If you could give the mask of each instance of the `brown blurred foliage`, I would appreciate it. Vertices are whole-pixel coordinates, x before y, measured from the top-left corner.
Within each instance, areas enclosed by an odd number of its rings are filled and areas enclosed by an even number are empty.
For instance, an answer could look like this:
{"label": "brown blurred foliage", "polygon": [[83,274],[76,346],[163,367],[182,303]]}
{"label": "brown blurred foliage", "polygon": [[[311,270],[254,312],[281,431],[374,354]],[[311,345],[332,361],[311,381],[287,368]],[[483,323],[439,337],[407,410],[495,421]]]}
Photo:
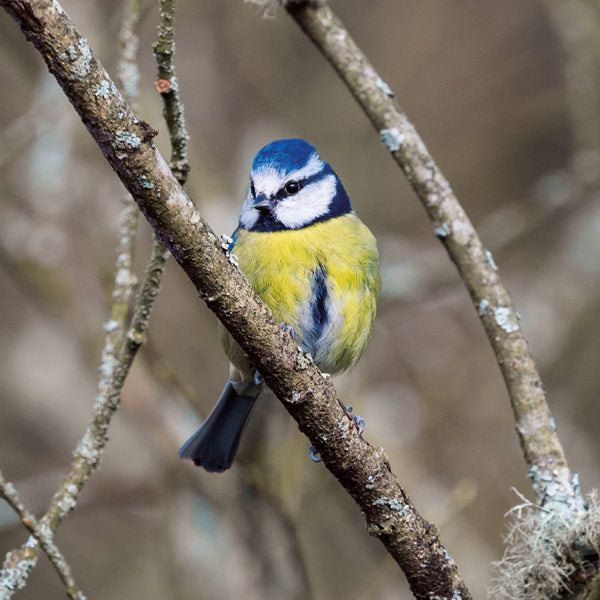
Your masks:
{"label": "brown blurred foliage", "polygon": [[[489,580],[490,562],[501,557],[504,514],[516,501],[511,485],[531,496],[505,390],[475,311],[416,199],[367,120],[326,63],[282,10],[275,19],[263,19],[257,7],[237,1],[179,0],[176,65],[191,139],[189,193],[217,233],[233,231],[254,152],[275,137],[303,137],[315,144],[341,177],[358,213],[379,239],[385,285],[373,338],[363,362],[335,384],[342,398],[366,419],[366,439],[386,447],[393,469],[425,517],[435,522],[474,595],[481,596]],[[600,480],[599,406],[600,240],[598,129],[597,15],[592,5],[573,1],[571,13],[542,2],[471,0],[460,2],[331,2],[417,127],[493,254],[514,300],[545,379],[551,406],[571,464],[588,491]],[[410,598],[402,573],[367,531],[357,508],[324,468],[309,461],[307,442],[274,397],[264,397],[247,433],[235,467],[224,475],[210,475],[178,460],[177,448],[199,423],[186,398],[192,396],[207,414],[227,377],[227,363],[218,346],[215,320],[177,266],[171,262],[144,347],[127,384],[102,465],[83,492],[80,505],[58,531],[57,540],[89,598],[218,599],[348,598],[352,600]],[[0,469],[17,485],[27,506],[39,515],[45,508],[86,425],[92,405],[109,298],[122,189],[53,79],[10,19],[0,13],[0,278]],[[114,76],[121,1],[62,3],[105,66]],[[142,22],[140,54],[142,117],[161,131],[158,144],[169,155],[151,48],[156,31],[157,7],[151,6]],[[50,566],[42,559],[19,598],[61,598],[64,594]],[[0,504],[0,555],[22,543],[27,535],[7,507]],[[140,274],[149,256],[150,229],[143,223],[136,258]]]}

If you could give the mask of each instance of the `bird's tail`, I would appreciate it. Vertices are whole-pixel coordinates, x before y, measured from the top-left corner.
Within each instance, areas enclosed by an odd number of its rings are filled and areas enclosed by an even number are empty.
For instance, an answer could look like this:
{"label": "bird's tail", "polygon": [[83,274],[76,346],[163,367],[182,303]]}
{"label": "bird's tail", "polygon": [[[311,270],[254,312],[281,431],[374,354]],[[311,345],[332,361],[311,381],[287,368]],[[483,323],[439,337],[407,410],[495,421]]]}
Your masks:
{"label": "bird's tail", "polygon": [[221,472],[230,468],[238,448],[241,436],[254,403],[260,392],[260,388],[256,386],[249,386],[251,395],[242,395],[235,390],[231,378],[227,383],[219,400],[210,414],[197,431],[179,450],[179,457],[192,459],[196,465],[204,467],[208,472]]}

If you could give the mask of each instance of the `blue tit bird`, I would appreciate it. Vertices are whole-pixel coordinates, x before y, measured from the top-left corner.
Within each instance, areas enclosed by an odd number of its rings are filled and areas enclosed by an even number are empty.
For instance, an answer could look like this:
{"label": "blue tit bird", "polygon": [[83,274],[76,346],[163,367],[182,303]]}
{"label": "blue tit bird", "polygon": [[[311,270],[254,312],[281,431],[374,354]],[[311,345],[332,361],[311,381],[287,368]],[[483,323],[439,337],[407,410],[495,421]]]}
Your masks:
{"label": "blue tit bird", "polygon": [[[249,185],[230,249],[237,255],[240,267],[253,288],[283,325],[290,328],[300,347],[311,355],[315,363],[324,373],[337,374],[354,366],[365,349],[371,335],[380,288],[379,257],[375,238],[355,213],[343,185],[329,164],[320,158],[314,146],[301,139],[284,139],[271,142],[259,151],[253,161]],[[229,379],[217,404],[202,426],[180,449],[179,457],[190,459],[210,472],[222,472],[231,466],[246,422],[263,385],[246,355],[224,327],[220,326],[220,340],[231,363]]]}

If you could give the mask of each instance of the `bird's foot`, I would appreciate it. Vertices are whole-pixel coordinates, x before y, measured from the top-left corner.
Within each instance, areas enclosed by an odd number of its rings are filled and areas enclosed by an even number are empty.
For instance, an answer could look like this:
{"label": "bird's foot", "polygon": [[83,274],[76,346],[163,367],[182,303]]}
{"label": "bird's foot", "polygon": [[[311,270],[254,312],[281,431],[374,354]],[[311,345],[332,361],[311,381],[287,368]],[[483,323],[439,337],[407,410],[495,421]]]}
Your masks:
{"label": "bird's foot", "polygon": [[[281,322],[280,325],[283,330],[290,335],[293,340],[296,341],[296,334],[293,328],[285,323],[286,322]],[[254,372],[254,383],[257,385],[261,385],[264,381],[258,370]]]}
{"label": "bird's foot", "polygon": [[284,322],[280,322],[280,326],[285,332],[289,334],[294,341],[297,339],[296,333],[293,327],[289,325]]}
{"label": "bird's foot", "polygon": [[[364,432],[365,426],[365,422],[363,417],[359,415],[356,415],[350,414],[350,416],[358,428],[358,433],[360,436]],[[353,407],[349,405],[345,409],[349,412],[347,413],[352,413]]]}
{"label": "bird's foot", "polygon": [[309,451],[311,460],[314,462],[320,462],[323,460],[322,459],[319,454],[315,447],[311,444]]}

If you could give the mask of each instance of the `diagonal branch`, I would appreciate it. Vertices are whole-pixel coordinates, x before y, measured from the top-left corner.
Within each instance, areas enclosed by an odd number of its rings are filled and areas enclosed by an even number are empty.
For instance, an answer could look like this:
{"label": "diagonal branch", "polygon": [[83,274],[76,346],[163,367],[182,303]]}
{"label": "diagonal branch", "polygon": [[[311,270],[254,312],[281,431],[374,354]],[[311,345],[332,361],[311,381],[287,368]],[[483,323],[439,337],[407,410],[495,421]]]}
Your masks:
{"label": "diagonal branch", "polygon": [[85,596],[79,590],[71,573],[71,569],[64,556],[54,542],[52,531],[46,526],[38,521],[33,514],[28,511],[22,503],[15,488],[12,483],[6,481],[0,470],[0,495],[18,515],[22,523],[30,532],[45,553],[55,569],[64,585],[67,595],[73,600],[85,600]]}
{"label": "diagonal branch", "polygon": [[417,598],[471,598],[459,575],[455,564],[439,541],[437,529],[422,519],[391,471],[383,450],[372,446],[358,434],[356,426],[336,396],[332,385],[280,327],[270,311],[252,290],[241,272],[229,262],[218,239],[196,210],[187,195],[175,179],[152,141],[155,131],[136,117],[91,51],[87,42],[75,28],[56,0],[0,0],[0,5],[16,20],[26,37],[39,51],[108,161],[132,195],[158,235],[191,279],[201,297],[226,326],[321,455],[325,464],[357,502],[365,515],[370,532],[379,538],[404,571]]}
{"label": "diagonal branch", "polygon": [[374,126],[421,201],[433,225],[434,232],[448,252],[467,288],[495,354],[508,391],[520,441],[539,504],[555,503],[557,510],[571,509],[580,512],[584,505],[576,477],[571,475],[564,452],[557,435],[537,368],[508,293],[502,282],[491,254],[484,246],[445,178],[412,124],[394,100],[393,92],[378,74],[331,9],[323,3],[291,2],[286,5],[287,10],[337,72]]}

